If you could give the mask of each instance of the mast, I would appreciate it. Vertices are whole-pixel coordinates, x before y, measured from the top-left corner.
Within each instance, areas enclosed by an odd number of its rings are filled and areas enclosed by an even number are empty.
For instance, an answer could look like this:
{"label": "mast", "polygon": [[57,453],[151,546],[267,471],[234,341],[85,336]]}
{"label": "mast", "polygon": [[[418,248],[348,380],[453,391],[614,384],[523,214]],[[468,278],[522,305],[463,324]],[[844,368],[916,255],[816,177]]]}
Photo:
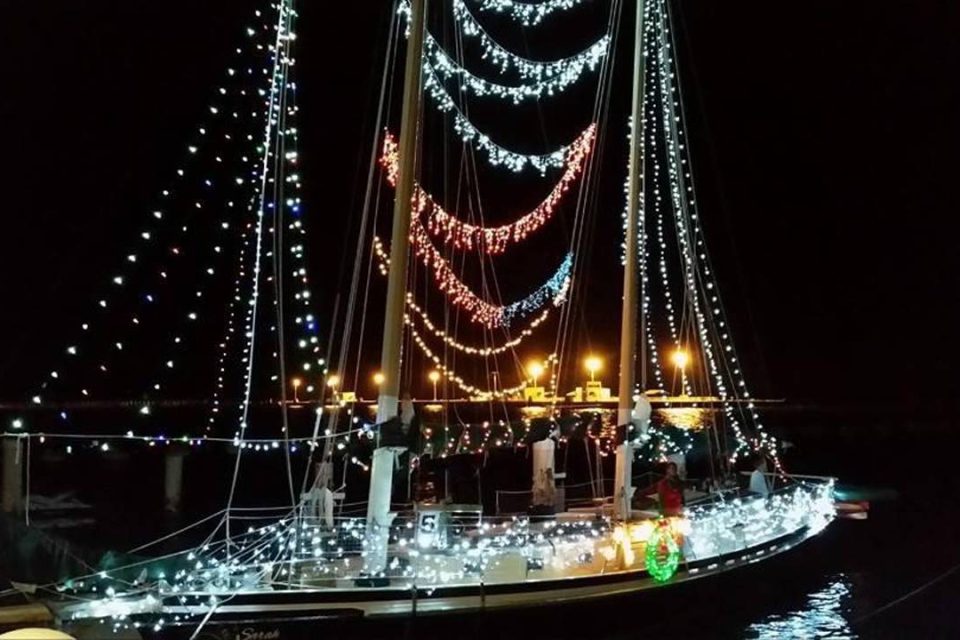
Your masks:
{"label": "mast", "polygon": [[[645,67],[643,57],[644,0],[636,0],[636,32],[635,37],[631,131],[628,176],[628,201],[626,227],[624,279],[621,330],[621,341],[617,423],[620,428],[631,423],[633,392],[635,387],[637,358],[638,290],[643,285],[643,278],[640,274],[640,287],[637,282],[639,270],[640,248],[639,232],[643,230],[643,222],[640,218],[643,213],[642,200],[644,196],[643,155],[644,128],[643,115],[643,96],[645,84]],[[615,498],[617,516],[628,518],[631,489],[632,450],[627,442],[629,428],[624,430],[624,439],[617,447]],[[643,294],[642,290],[638,295],[642,303]],[[645,345],[641,339],[640,349],[644,349]],[[644,333],[642,317],[640,331]],[[641,354],[641,369],[645,363]]]}
{"label": "mast", "polygon": [[[405,69],[402,117],[399,141],[399,172],[396,189],[390,250],[391,262],[389,270],[380,371],[384,377],[379,392],[376,420],[380,425],[398,415],[401,367],[401,348],[404,326],[403,314],[405,304],[409,238],[411,224],[421,92],[422,61],[425,33],[426,0],[410,0],[411,12]],[[372,572],[382,571],[386,561],[387,530],[391,519],[390,508],[393,467],[397,448],[380,446],[378,433],[378,446],[373,455],[367,513],[368,534],[375,537],[372,545],[368,546],[367,569]]]}

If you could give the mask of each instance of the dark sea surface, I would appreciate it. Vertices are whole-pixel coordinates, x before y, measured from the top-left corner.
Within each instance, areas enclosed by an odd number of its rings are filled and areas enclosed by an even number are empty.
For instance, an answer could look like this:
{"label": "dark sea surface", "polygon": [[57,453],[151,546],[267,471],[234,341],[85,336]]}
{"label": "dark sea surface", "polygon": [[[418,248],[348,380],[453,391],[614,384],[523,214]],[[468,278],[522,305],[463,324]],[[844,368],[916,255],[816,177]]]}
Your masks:
{"label": "dark sea surface", "polygon": [[[714,578],[611,601],[434,620],[354,625],[332,628],[317,637],[424,638],[592,638],[603,640],[638,638],[960,638],[960,463],[953,416],[902,414],[869,409],[823,410],[796,407],[767,411],[767,425],[791,445],[784,459],[790,472],[837,476],[843,498],[871,501],[868,520],[837,520],[819,536],[782,556]],[[187,458],[187,514],[176,520],[160,516],[159,497],[162,493],[162,458],[133,461],[126,457],[71,459],[37,455],[34,488],[48,495],[69,484],[60,475],[67,471],[81,489],[80,498],[96,503],[97,524],[55,533],[83,548],[127,549],[157,533],[186,523],[222,498],[217,479],[221,464],[212,458]],[[251,457],[246,471],[267,484],[279,469],[266,458]]]}

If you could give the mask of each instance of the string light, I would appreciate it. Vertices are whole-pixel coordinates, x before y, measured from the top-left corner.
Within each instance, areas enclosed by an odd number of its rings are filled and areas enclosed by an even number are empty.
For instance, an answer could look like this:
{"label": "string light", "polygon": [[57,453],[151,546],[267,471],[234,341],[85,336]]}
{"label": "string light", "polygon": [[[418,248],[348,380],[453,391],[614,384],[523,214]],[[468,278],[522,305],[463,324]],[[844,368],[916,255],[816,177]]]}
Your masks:
{"label": "string light", "polygon": [[[581,70],[585,67],[593,68],[601,58],[609,53],[610,36],[605,35],[585,50],[577,54],[561,59],[549,62],[532,60],[513,53],[507,50],[494,39],[475,18],[467,6],[465,0],[453,0],[452,6],[453,14],[459,25],[463,35],[479,39],[482,50],[482,58],[493,62],[498,67],[501,74],[514,73],[526,82],[537,82],[556,76],[562,76],[570,70]],[[435,39],[431,39],[436,47],[440,47]]]}
{"label": "string light", "polygon": [[[517,243],[525,240],[528,235],[542,227],[552,218],[558,204],[573,182],[582,174],[595,139],[596,125],[592,123],[569,148],[566,163],[566,170],[558,183],[543,202],[531,211],[521,216],[511,223],[492,227],[483,227],[463,222],[454,215],[447,212],[428,194],[419,185],[415,185],[415,208],[418,215],[426,214],[426,223],[428,230],[459,250],[470,250],[478,247],[490,256],[504,253],[510,243]],[[399,168],[398,144],[394,136],[389,131],[385,135],[380,163],[385,168],[388,182],[395,187]]]}
{"label": "string light", "polygon": [[[428,330],[437,338],[441,340],[447,345],[465,354],[485,357],[497,355],[516,348],[544,322],[549,318],[551,308],[547,308],[514,338],[509,340],[502,345],[494,347],[474,347],[460,342],[434,324],[425,310],[416,304],[412,293],[408,292],[406,296],[406,305],[409,310],[419,317]],[[389,265],[389,257],[379,238],[374,238],[373,246],[381,275],[387,276]],[[414,321],[409,314],[405,314],[405,323],[412,326]]]}
{"label": "string light", "polygon": [[[168,214],[176,187],[172,186],[162,191],[160,199],[165,204],[151,211],[146,225],[137,236],[143,247],[127,254],[120,272],[110,278],[110,293],[99,298],[97,306],[102,313],[113,311],[115,305],[111,298],[128,289],[133,281],[133,271],[140,263],[139,258],[161,235],[162,228],[173,224],[173,217]],[[196,128],[195,138],[187,147],[186,159],[176,171],[176,182],[180,189],[187,174],[186,170],[196,162],[196,158],[216,140],[226,144],[234,144],[244,141],[243,137],[226,130],[222,135],[215,135],[211,123],[223,121],[234,123],[240,119],[241,110],[222,108],[220,100],[232,93],[224,85],[217,88],[218,102],[213,103],[208,110],[210,122],[205,122]],[[168,284],[170,266],[162,263],[155,268],[157,282],[137,294],[134,300],[145,309],[153,308],[160,299],[159,290]],[[55,367],[38,392],[32,396],[31,403],[42,406],[44,396],[54,381],[64,382],[60,367]],[[215,185],[209,177],[196,182],[203,195],[192,203],[195,210],[205,209],[203,200]],[[269,30],[269,25],[265,22],[259,29],[247,28],[250,44],[248,49],[263,50],[257,39],[260,33]],[[161,255],[175,264],[184,255],[175,239]],[[72,359],[80,358],[86,353],[78,342],[69,346],[64,352]],[[96,329],[91,322],[86,321],[81,324],[81,336],[91,336]],[[125,326],[136,328],[141,325],[141,315],[135,311]],[[108,374],[112,369],[106,359],[100,359],[98,367],[101,374]],[[175,229],[181,236],[186,235],[190,227],[187,222]],[[231,66],[226,72],[228,87],[237,70]],[[235,93],[243,97],[248,95],[248,90],[242,84]],[[196,311],[188,311],[183,317],[191,321],[195,319]],[[208,259],[205,273],[209,276],[215,272]],[[211,152],[217,164],[224,162],[221,155]],[[239,59],[245,52],[245,48],[237,48],[234,53]],[[116,352],[123,351],[123,343],[115,341]],[[213,259],[218,257],[221,248],[215,245]],[[90,396],[89,390],[83,387],[81,395]],[[247,75],[254,75],[252,67],[246,67]],[[64,410],[60,418],[66,420],[68,416]],[[254,13],[259,19],[263,14],[259,10]],[[202,291],[198,290],[194,297],[202,297]],[[227,201],[227,210],[234,205]],[[227,225],[225,217],[220,224]]]}
{"label": "string light", "polygon": [[[438,371],[458,388],[469,396],[474,398],[486,400],[496,400],[507,399],[520,393],[527,386],[525,381],[515,386],[501,389],[485,389],[468,383],[451,368],[447,367],[439,356],[435,354],[423,338],[412,325],[408,323],[409,330],[414,343],[421,351],[424,356],[434,363]],[[555,364],[560,359],[554,354],[547,358],[547,364]]]}
{"label": "string light", "polygon": [[[427,329],[448,346],[468,355],[486,357],[498,355],[512,350],[521,345],[525,338],[531,336],[538,327],[549,318],[550,312],[549,308],[543,310],[540,315],[531,322],[527,328],[523,329],[517,337],[507,341],[502,345],[494,347],[475,347],[461,343],[434,325],[424,310],[413,301],[412,294],[407,295],[407,307],[420,317]],[[408,313],[405,317],[410,325],[413,321]]]}
{"label": "string light", "polygon": [[[457,79],[461,90],[468,90],[479,96],[494,96],[519,103],[527,99],[537,99],[559,93],[578,81],[586,71],[593,71],[608,52],[610,40],[609,35],[605,35],[581,53],[551,62],[534,61],[509,52],[500,45],[481,27],[461,0],[454,0],[454,15],[460,25],[463,36],[478,38],[483,49],[483,57],[494,61],[500,68],[501,73],[513,72],[524,84],[514,86],[502,85],[476,76],[453,60],[443,49],[434,37],[428,32],[424,42],[424,63],[441,82]],[[407,34],[412,13],[409,2],[404,0],[398,9],[407,21]]]}
{"label": "string light", "polygon": [[[487,572],[509,557],[525,560],[525,575],[541,571],[575,580],[603,574],[610,570],[633,572],[663,579],[669,577],[651,567],[635,566],[637,556],[649,557],[661,541],[666,542],[669,565],[681,566],[677,537],[683,535],[684,564],[720,561],[747,563],[776,548],[777,541],[790,534],[816,535],[835,517],[832,480],[802,481],[767,498],[755,497],[719,500],[707,506],[687,508],[681,517],[630,523],[615,523],[608,518],[546,523],[534,527],[526,515],[495,519],[484,518],[467,537],[441,527],[427,533],[413,522],[387,530],[391,552],[385,565],[372,576],[428,589],[452,585],[483,585]],[[348,580],[360,577],[370,550],[364,542],[370,538],[366,518],[337,518],[332,527],[302,519],[298,511],[264,512],[258,515],[277,519],[272,525],[252,526],[228,539],[211,541],[171,557],[177,568],[170,576],[165,570],[136,564],[99,572],[40,589],[62,596],[82,595],[86,602],[72,609],[72,620],[95,618],[111,620],[116,630],[145,625],[160,633],[168,620],[204,619],[221,606],[222,597],[237,593],[275,592],[278,585],[295,588],[322,580]],[[123,577],[135,569],[141,572],[135,580]],[[688,567],[690,578],[702,569]],[[363,462],[350,458],[350,463],[366,466]]]}
{"label": "string light", "polygon": [[556,12],[569,10],[584,4],[591,0],[545,0],[537,3],[533,3],[520,0],[472,0],[477,3],[480,11],[496,13],[504,15],[526,27],[536,26]]}
{"label": "string light", "polygon": [[496,143],[486,134],[473,125],[430,68],[426,68],[424,78],[424,90],[432,99],[438,110],[444,113],[452,113],[454,118],[454,130],[459,133],[463,142],[471,142],[478,149],[484,152],[490,165],[496,167],[504,167],[518,173],[530,166],[544,175],[548,169],[563,167],[570,147],[566,145],[555,151],[544,154],[525,154],[510,150]]}
{"label": "string light", "polygon": [[[434,247],[422,226],[415,222],[411,229],[411,243],[417,256],[423,261],[424,265],[432,268],[438,289],[446,294],[451,303],[467,311],[471,320],[489,328],[508,327],[512,321],[531,315],[548,303],[558,306],[564,302],[570,285],[573,262],[572,254],[567,255],[555,273],[544,283],[525,298],[505,306],[495,305],[484,300],[471,291],[469,287],[458,278],[442,255]],[[382,242],[377,238],[374,245],[380,245],[382,251]],[[381,272],[387,267],[381,265]]]}
{"label": "string light", "polygon": [[[526,84],[514,85],[505,85],[485,79],[475,75],[452,59],[433,39],[428,37],[425,42],[424,58],[431,71],[441,83],[455,81],[461,90],[478,97],[492,97],[510,101],[514,104],[519,104],[525,101],[535,101],[561,93],[580,80],[587,71],[594,71],[605,54],[609,39],[605,36],[601,39],[602,47],[593,47],[563,63],[559,71],[540,75],[540,79],[530,79]],[[515,68],[522,68],[525,63],[515,60],[513,64]]]}

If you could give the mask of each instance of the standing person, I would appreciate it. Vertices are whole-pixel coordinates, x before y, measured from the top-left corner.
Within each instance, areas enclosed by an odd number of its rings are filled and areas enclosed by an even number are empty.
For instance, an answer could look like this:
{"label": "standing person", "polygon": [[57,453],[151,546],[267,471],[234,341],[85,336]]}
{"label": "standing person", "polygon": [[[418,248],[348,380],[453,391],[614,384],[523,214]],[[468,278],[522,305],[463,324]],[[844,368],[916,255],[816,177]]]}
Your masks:
{"label": "standing person", "polygon": [[657,483],[657,491],[660,504],[661,514],[665,516],[677,516],[682,514],[684,502],[683,487],[682,481],[679,477],[676,463],[671,462],[666,465],[666,476]]}
{"label": "standing person", "polygon": [[750,477],[749,490],[762,496],[767,496],[770,492],[769,485],[766,476],[766,462],[763,457],[759,456],[755,459],[754,465],[754,469]]}

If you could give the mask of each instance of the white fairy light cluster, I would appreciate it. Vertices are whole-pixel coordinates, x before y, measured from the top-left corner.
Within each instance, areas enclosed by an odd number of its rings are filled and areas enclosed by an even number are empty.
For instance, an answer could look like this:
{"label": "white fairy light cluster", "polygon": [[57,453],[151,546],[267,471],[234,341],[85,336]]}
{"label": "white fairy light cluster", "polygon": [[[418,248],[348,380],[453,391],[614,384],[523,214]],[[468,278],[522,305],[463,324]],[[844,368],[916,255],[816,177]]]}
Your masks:
{"label": "white fairy light cluster", "polygon": [[434,41],[428,38],[425,44],[425,62],[442,82],[455,81],[461,90],[478,97],[492,97],[510,101],[514,104],[555,96],[579,81],[585,72],[596,70],[606,50],[607,40],[601,53],[591,48],[579,56],[572,58],[569,63],[550,73],[528,78],[524,77],[525,83],[516,85],[506,85],[477,76],[454,60]]}
{"label": "white fairy light cluster", "polygon": [[[442,522],[422,529],[415,518],[401,517],[386,531],[388,557],[382,569],[368,575],[365,561],[372,538],[363,518],[339,518],[328,526],[299,508],[263,526],[249,526],[245,533],[211,542],[169,558],[177,567],[169,576],[163,569],[135,564],[57,584],[55,591],[71,598],[83,593],[87,603],[74,609],[70,617],[111,619],[116,630],[147,626],[158,632],[168,623],[203,618],[236,594],[315,589],[342,585],[342,581],[374,577],[388,580],[392,589],[435,588],[562,578],[574,581],[615,571],[630,571],[644,577],[645,569],[637,563],[657,526],[655,519],[618,524],[600,517],[569,522],[532,522],[526,517],[483,519],[472,525],[448,527]],[[768,546],[788,535],[817,535],[835,516],[832,479],[801,480],[769,496],[741,495],[686,509],[682,516],[667,521],[671,534],[681,539],[684,563],[719,561],[740,555],[740,560],[773,550]],[[123,578],[142,567],[136,579]]]}
{"label": "white fairy light cluster", "polygon": [[[502,74],[513,73],[521,83],[514,85],[505,85],[484,79],[472,73],[449,56],[433,35],[427,32],[424,44],[424,65],[443,81],[457,80],[460,91],[469,91],[478,96],[494,96],[518,103],[530,99],[538,99],[560,93],[580,79],[585,72],[595,70],[601,59],[609,52],[610,38],[607,34],[579,54],[553,61],[535,61],[510,52],[497,42],[473,16],[462,0],[453,0],[453,12],[461,32],[464,36],[477,38],[483,50],[482,58],[492,60]],[[408,29],[412,13],[409,2],[402,2],[398,10],[406,17]]]}
{"label": "white fairy light cluster", "polygon": [[833,479],[822,482],[801,481],[766,497],[756,496],[736,497],[728,501],[702,507],[689,508],[685,514],[690,523],[690,550],[687,561],[727,554],[763,544],[806,527],[810,536],[825,528],[836,515],[833,495],[834,485]]}
{"label": "white fairy light cluster", "polygon": [[548,169],[563,168],[568,152],[569,146],[565,146],[555,151],[545,154],[526,154],[513,151],[498,144],[472,124],[444,87],[431,68],[427,66],[424,70],[424,90],[432,99],[440,111],[452,113],[454,118],[454,128],[464,142],[472,142],[476,148],[484,152],[490,165],[496,167],[504,167],[514,172],[519,173],[529,166],[544,175]]}
{"label": "white fairy light cluster", "polygon": [[[136,582],[127,581],[104,572],[59,585],[55,590],[66,595],[91,592],[103,594],[72,614],[74,620],[88,617],[112,619],[116,631],[144,626],[158,632],[169,622],[182,622],[201,618],[234,594],[297,588],[307,589],[361,577],[369,543],[365,518],[344,518],[327,527],[310,518],[291,516],[269,525],[251,528],[229,540],[211,542],[173,558],[182,568],[168,575],[161,570],[145,568]],[[392,585],[423,588],[478,584],[501,570],[504,564],[524,574],[561,573],[595,564],[599,557],[596,548],[606,540],[612,527],[608,519],[531,523],[528,518],[516,517],[497,522],[485,520],[475,525],[476,536],[458,536],[456,529],[440,526],[426,532],[410,520],[390,528],[388,561],[384,569],[366,577],[388,578]]]}
{"label": "white fairy light cluster", "polygon": [[[514,338],[509,339],[501,345],[493,346],[476,347],[462,343],[445,331],[436,326],[425,309],[417,304],[412,293],[408,292],[406,296],[406,305],[411,313],[405,314],[405,324],[411,326],[416,332],[413,315],[418,316],[426,328],[437,338],[441,340],[448,346],[467,355],[487,357],[501,354],[512,350],[518,346],[527,338],[533,334],[535,329],[549,318],[551,307],[546,308]],[[381,275],[387,276],[389,268],[389,257],[379,238],[374,238],[374,252],[378,261],[378,269]]]}
{"label": "white fairy light cluster", "polygon": [[[567,154],[566,147],[544,154],[529,154],[512,151],[495,142],[472,123],[445,86],[446,81],[456,80],[460,92],[469,91],[478,96],[494,95],[519,101],[557,94],[577,81],[585,72],[594,70],[602,58],[609,53],[610,37],[606,34],[585,50],[570,57],[552,61],[537,61],[528,59],[508,51],[491,36],[475,18],[463,0],[454,0],[453,12],[463,36],[478,38],[483,50],[482,58],[492,60],[497,66],[501,75],[512,72],[521,82],[517,85],[502,85],[476,76],[453,60],[431,34],[427,34],[425,42],[424,73],[424,89],[441,112],[452,113],[454,117],[454,128],[465,142],[472,142],[476,148],[484,152],[492,166],[503,166],[517,173],[530,165],[542,174],[548,169],[562,166]],[[408,2],[402,2],[398,10],[406,17],[409,28],[410,7]]]}
{"label": "white fairy light cluster", "polygon": [[[578,75],[586,68],[593,69],[602,57],[609,53],[610,36],[606,35],[580,53],[554,61],[538,61],[529,59],[510,52],[501,45],[490,35],[473,15],[464,0],[453,0],[452,9],[464,36],[477,38],[483,50],[482,58],[493,62],[498,67],[500,74],[515,73],[525,82],[540,82],[556,76],[561,76],[570,71]],[[430,39],[439,47],[435,40]]]}
{"label": "white fairy light cluster", "polygon": [[535,3],[528,2],[521,0],[471,0],[478,5],[478,11],[502,14],[527,27],[536,26],[556,12],[569,10],[589,2],[591,0],[545,0]]}

